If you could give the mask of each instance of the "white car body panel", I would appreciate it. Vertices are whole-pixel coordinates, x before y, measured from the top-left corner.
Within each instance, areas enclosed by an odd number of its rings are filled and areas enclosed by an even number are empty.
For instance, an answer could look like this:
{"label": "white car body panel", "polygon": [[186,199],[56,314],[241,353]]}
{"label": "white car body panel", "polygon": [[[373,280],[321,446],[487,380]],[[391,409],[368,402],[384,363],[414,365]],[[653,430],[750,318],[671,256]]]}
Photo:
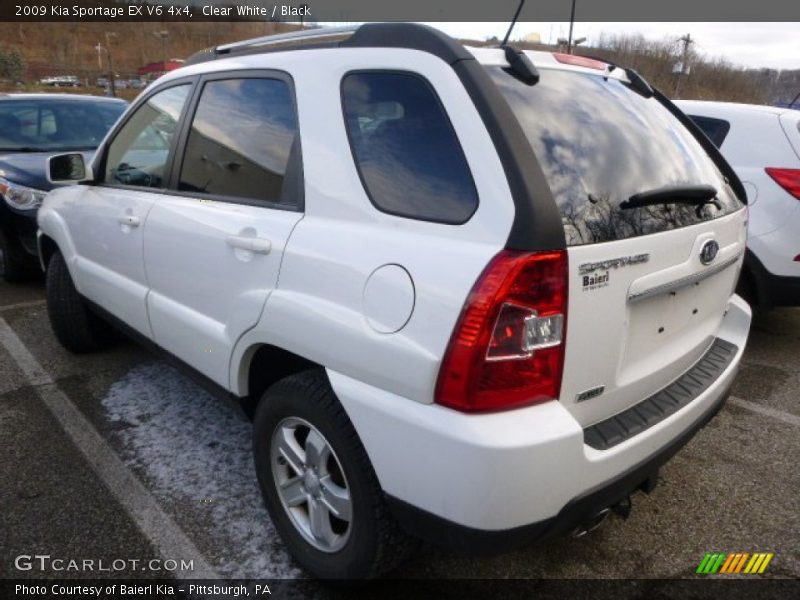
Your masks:
{"label": "white car body panel", "polygon": [[792,147],[799,158],[800,158],[800,110],[794,110],[782,113],[779,118],[781,124],[786,135],[789,140]]}
{"label": "white car body panel", "polygon": [[[64,254],[74,281],[79,292],[147,338],[152,338],[146,303],[148,288],[143,259],[143,226],[158,194],[129,189],[77,185],[59,189],[48,195],[48,201],[40,213],[40,228],[50,235],[50,213],[56,213],[63,219],[65,228],[71,235],[74,255]],[[51,235],[57,242],[59,236]]]}
{"label": "white car body panel", "polygon": [[792,197],[764,171],[768,167],[800,169],[800,111],[763,106],[716,102],[692,101],[676,101],[677,105],[688,115],[726,120],[732,126],[719,149],[748,187],[749,217],[748,246],[769,272],[779,276],[800,277],[800,262],[793,260],[800,252],[800,201]]}
{"label": "white car body panel", "polygon": [[[231,350],[240,336],[258,322],[268,296],[275,286],[284,248],[292,229],[302,217],[302,213],[233,203],[204,200],[164,194],[159,199],[148,217],[144,239],[144,258],[150,290],[147,296],[147,307],[155,342],[223,387],[229,385],[229,365]],[[231,245],[228,239],[236,236],[268,241],[272,245],[266,254]]]}
{"label": "white car body panel", "polygon": [[[247,396],[250,361],[261,345],[277,346],[322,366],[363,443],[385,493],[455,523],[484,530],[503,530],[552,517],[570,500],[654,454],[687,429],[726,393],[744,348],[750,321],[749,307],[732,293],[740,261],[701,282],[703,291],[681,288],[673,301],[663,294],[633,305],[628,294],[704,273],[697,259],[699,247],[712,236],[720,243],[720,258],[738,258],[744,246],[745,210],[702,224],[643,237],[568,249],[570,274],[565,367],[560,400],[496,414],[467,415],[433,404],[436,380],[451,334],[470,290],[492,257],[506,246],[516,210],[497,150],[473,103],[451,66],[433,55],[418,50],[337,48],[246,55],[192,65],[162,77],[157,86],[178,78],[222,71],[276,69],[292,75],[301,133],[305,192],[303,213],[233,203],[201,201],[190,197],[105,187],[76,186],[49,195],[40,214],[40,228],[60,245],[75,237],[75,250],[62,247],[80,292],[233,394]],[[374,209],[355,166],[342,117],[340,81],[349,70],[390,69],[417,72],[434,87],[459,139],[477,189],[480,206],[464,225],[446,225],[393,216]],[[645,431],[606,451],[596,451],[583,443],[583,428],[629,407],[673,381],[699,358],[715,336],[738,345],[738,354],[720,378],[693,402]],[[650,262],[614,271],[612,285],[589,293],[581,291],[579,263],[649,252]],[[239,252],[226,243],[229,236],[261,237],[271,245],[267,254]],[[528,53],[545,68],[587,71],[558,63],[548,54]],[[607,391],[590,402],[576,403],[575,395],[599,384]],[[500,50],[474,50],[480,60],[501,65]],[[140,226],[127,233],[117,219],[128,214],[140,218]]]}
{"label": "white car body panel", "polygon": [[[373,49],[367,54],[354,50],[307,50],[314,58],[293,62],[278,54],[260,56],[260,66],[285,68],[294,77],[303,139],[306,215],[294,230],[284,258],[278,289],[272,294],[258,326],[244,335],[233,351],[231,385],[235,393],[246,394],[248,359],[255,345],[266,341],[375,386],[420,402],[431,403],[440,362],[466,295],[489,260],[503,248],[513,221],[514,207],[497,152],[475,108],[453,70],[441,60],[421,51]],[[327,92],[339,88],[341,79],[349,69],[410,69],[426,78],[435,89],[448,114],[463,149],[477,188],[480,206],[467,224],[456,226],[399,218],[375,210],[364,190],[350,152],[339,95]],[[398,263],[410,274],[418,301],[404,327],[394,334],[381,333],[368,325],[363,308],[364,288],[369,277],[379,266]]]}
{"label": "white car body panel", "polygon": [[[717,334],[727,300],[733,292],[744,255],[746,233],[742,213],[735,213],[710,222],[646,236],[647,244],[642,243],[643,238],[631,238],[608,243],[573,247],[569,249],[570,271],[566,353],[560,399],[581,425],[587,426],[622,411],[668,385],[699,359]],[[577,266],[583,263],[634,255],[644,251],[650,255],[647,262],[610,269],[608,286],[585,290]],[[736,261],[725,269],[697,282],[674,289],[674,295],[667,293],[636,301],[627,300],[629,295],[699,275],[714,266],[732,260]],[[713,264],[705,267],[699,260],[700,248],[708,239],[715,239],[721,248]],[[578,395],[601,386],[605,389],[602,394],[587,401],[577,401]]]}
{"label": "white car body panel", "polygon": [[751,311],[747,303],[734,295],[716,335],[737,345],[739,349],[732,363],[712,386],[685,407],[647,430],[608,450],[597,451],[583,443],[583,430],[563,403],[555,401],[490,415],[468,415],[435,405],[423,406],[329,370],[329,378],[366,448],[383,488],[388,494],[433,514],[467,527],[489,530],[505,530],[544,520],[556,515],[566,503],[645,460],[689,428],[725,393],[737,371],[750,325]]}

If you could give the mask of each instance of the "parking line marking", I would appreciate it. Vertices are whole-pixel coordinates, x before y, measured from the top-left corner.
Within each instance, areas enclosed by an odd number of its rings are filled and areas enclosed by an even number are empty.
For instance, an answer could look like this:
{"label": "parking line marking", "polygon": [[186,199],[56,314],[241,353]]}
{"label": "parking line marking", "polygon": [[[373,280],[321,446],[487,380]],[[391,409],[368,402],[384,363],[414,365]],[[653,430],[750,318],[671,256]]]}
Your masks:
{"label": "parking line marking", "polygon": [[46,300],[38,300],[34,301],[30,301],[0,306],[0,312],[9,311],[18,309],[23,308],[28,308],[42,306],[46,305]]}
{"label": "parking line marking", "polygon": [[800,426],[800,416],[754,403],[744,399],[733,396],[729,396],[729,402],[742,408],[758,413],[762,415],[771,417],[792,425]]}
{"label": "parking line marking", "polygon": [[200,551],[172,518],[160,506],[157,501],[124,463],[74,404],[57,386],[50,375],[45,371],[4,319],[0,317],[0,342],[5,348],[34,387],[35,391],[111,493],[127,512],[137,526],[164,559],[193,561],[193,571],[170,571],[168,575],[181,579],[216,579],[221,577],[208,562]]}

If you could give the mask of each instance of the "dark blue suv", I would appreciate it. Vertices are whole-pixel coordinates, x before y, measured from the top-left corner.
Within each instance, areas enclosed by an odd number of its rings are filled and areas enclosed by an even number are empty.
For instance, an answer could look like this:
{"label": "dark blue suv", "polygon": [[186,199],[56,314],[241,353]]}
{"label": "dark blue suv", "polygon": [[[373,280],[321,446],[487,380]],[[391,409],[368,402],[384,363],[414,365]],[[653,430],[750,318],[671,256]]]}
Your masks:
{"label": "dark blue suv", "polygon": [[53,186],[46,177],[47,160],[51,155],[72,151],[85,151],[87,162],[107,132],[127,106],[126,102],[118,99],[64,94],[0,94],[0,278],[10,281],[19,280],[36,270],[36,213],[45,195]]}

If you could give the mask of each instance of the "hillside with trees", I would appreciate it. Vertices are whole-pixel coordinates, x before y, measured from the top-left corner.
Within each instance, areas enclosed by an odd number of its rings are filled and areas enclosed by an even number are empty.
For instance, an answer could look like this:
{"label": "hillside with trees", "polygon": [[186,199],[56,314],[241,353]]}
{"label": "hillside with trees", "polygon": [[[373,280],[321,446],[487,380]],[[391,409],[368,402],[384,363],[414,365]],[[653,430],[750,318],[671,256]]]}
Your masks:
{"label": "hillside with trees", "polygon": [[[693,47],[689,47],[684,72],[679,71],[684,58],[683,49],[678,40],[666,39],[654,40],[635,34],[622,35],[602,36],[595,47],[580,46],[574,50],[576,54],[607,60],[634,69],[669,97],[763,104],[789,103],[800,90],[800,70],[747,69],[736,65],[721,57],[708,57],[696,52]],[[564,48],[518,41],[513,43],[520,47],[548,51],[565,51]],[[497,41],[490,40],[486,42],[471,42],[480,45],[489,45]]]}
{"label": "hillside with trees", "polygon": [[5,54],[16,52],[23,58],[25,66],[20,79],[24,82],[31,82],[47,76],[71,75],[90,80],[107,73],[107,48],[110,49],[115,71],[126,78],[135,76],[138,68],[149,63],[176,58],[185,58],[199,50],[214,45],[296,29],[294,25],[270,22],[203,22],[191,23],[175,22],[165,23],[143,22],[98,22],[18,23],[0,22],[0,48]]}
{"label": "hillside with trees", "polygon": [[[108,74],[108,55],[110,50],[115,73],[124,78],[135,78],[138,68],[150,63],[175,58],[184,59],[199,50],[214,45],[296,29],[296,24],[256,21],[232,22],[156,22],[0,23],[0,89],[19,89],[18,81],[29,86],[47,76],[72,75],[88,83]],[[606,59],[635,69],[669,96],[687,98],[773,104],[790,102],[800,90],[800,70],[787,71],[744,69],[722,58],[711,58],[698,54],[691,46],[687,56],[688,74],[675,73],[676,67],[683,59],[682,47],[675,39],[649,40],[638,34],[602,36],[595,47],[578,46],[575,53]],[[519,47],[556,51],[558,47],[514,41]],[[490,45],[497,40],[480,41],[464,40],[472,45]],[[127,90],[128,95],[135,95],[134,90]]]}

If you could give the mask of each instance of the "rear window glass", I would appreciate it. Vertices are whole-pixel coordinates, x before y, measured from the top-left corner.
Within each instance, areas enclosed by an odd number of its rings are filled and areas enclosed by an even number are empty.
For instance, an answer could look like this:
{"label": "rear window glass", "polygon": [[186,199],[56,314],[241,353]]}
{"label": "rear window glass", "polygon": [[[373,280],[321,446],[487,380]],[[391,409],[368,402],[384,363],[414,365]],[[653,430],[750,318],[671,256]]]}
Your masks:
{"label": "rear window glass", "polygon": [[[591,74],[541,68],[539,84],[529,86],[517,80],[501,67],[487,68],[515,114],[542,167],[558,206],[569,246],[598,243],[650,234],[707,221],[738,210],[742,206],[713,162],[690,132],[655,98],[647,99],[616,79]],[[717,203],[701,206],[673,203],[625,208],[619,206],[633,195],[672,185],[704,185],[712,185],[718,192]]]}
{"label": "rear window glass", "polygon": [[730,130],[730,122],[720,119],[690,115],[690,117],[714,144],[719,148],[722,144]]}
{"label": "rear window glass", "polygon": [[477,192],[464,155],[451,124],[438,98],[429,83],[419,76],[404,72],[359,72],[346,75],[342,83],[342,99],[346,125],[355,161],[367,193],[375,206],[381,211],[408,218],[455,224],[463,223],[471,217],[478,205]]}

